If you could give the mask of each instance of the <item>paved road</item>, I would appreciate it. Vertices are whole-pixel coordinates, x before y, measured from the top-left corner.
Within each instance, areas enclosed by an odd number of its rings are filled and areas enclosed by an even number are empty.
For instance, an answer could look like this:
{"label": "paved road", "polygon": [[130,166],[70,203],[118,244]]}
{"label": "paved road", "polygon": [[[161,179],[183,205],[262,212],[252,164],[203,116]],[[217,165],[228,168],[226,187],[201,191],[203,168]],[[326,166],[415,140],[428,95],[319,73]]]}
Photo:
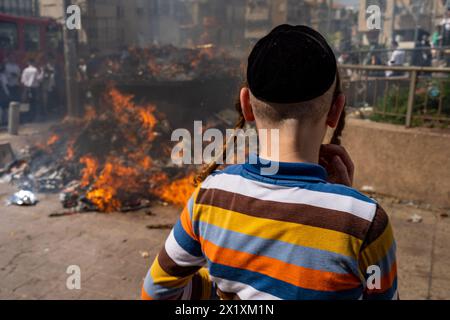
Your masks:
{"label": "paved road", "polygon": [[[41,201],[36,207],[4,207],[4,201],[13,190],[10,186],[0,185],[0,299],[139,299],[142,280],[146,273],[153,258],[159,250],[169,230],[150,230],[145,227],[152,224],[170,224],[176,220],[177,210],[166,207],[158,207],[151,210],[153,215],[149,216],[144,212],[125,214],[93,214],[75,215],[57,218],[49,218],[47,214],[61,210],[57,195],[40,195]],[[67,276],[66,271],[69,265],[78,265],[81,269],[81,290],[68,290],[66,286]],[[142,252],[149,252],[149,257],[143,259]]]}
{"label": "paved road", "polygon": [[[172,224],[177,219],[178,209],[160,206],[152,209],[153,215],[146,215],[145,212],[124,214],[91,214],[75,215],[58,218],[50,218],[47,214],[61,210],[57,195],[40,195],[41,202],[35,207],[6,207],[3,202],[14,190],[11,186],[2,184],[0,188],[0,299],[138,299],[142,280],[169,231],[165,229],[147,230],[146,225]],[[380,199],[392,219],[398,243],[400,291],[401,299],[450,299],[450,250],[447,245],[450,241],[450,218],[440,217],[440,213],[397,203],[391,199]],[[66,286],[67,277],[66,270],[69,265],[78,265],[81,269],[81,290],[68,290]],[[422,223],[412,223],[407,221],[410,216],[415,213],[423,217]],[[144,258],[142,252],[148,252],[149,256]]]}

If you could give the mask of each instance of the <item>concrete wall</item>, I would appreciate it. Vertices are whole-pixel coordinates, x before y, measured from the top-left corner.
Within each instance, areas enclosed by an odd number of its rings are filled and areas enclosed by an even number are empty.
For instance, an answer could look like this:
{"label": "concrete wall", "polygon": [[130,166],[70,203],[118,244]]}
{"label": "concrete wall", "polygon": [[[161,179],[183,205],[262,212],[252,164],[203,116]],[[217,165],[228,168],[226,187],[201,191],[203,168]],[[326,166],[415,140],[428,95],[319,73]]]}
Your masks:
{"label": "concrete wall", "polygon": [[356,166],[355,179],[355,187],[372,186],[377,193],[392,195],[404,199],[416,200],[440,206],[450,207],[450,133],[439,130],[422,129],[407,129],[401,126],[377,123],[349,118],[343,137],[343,144],[348,150]]}

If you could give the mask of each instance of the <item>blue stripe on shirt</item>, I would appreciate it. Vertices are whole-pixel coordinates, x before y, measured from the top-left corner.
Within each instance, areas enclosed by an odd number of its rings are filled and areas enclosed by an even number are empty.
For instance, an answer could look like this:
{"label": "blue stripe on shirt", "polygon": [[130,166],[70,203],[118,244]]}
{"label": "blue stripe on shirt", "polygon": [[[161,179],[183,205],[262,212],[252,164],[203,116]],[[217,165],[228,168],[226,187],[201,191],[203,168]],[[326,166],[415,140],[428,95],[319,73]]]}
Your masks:
{"label": "blue stripe on shirt", "polygon": [[187,252],[193,256],[200,257],[204,256],[203,255],[200,244],[189,236],[184,229],[181,223],[181,219],[180,221],[179,219],[174,228],[174,235],[175,239],[180,246],[181,247]]}
{"label": "blue stripe on shirt", "polygon": [[250,286],[259,291],[264,292],[281,299],[290,300],[325,300],[329,299],[340,300],[358,299],[362,296],[363,290],[362,285],[354,289],[342,291],[334,291],[330,292],[326,291],[319,291],[298,287],[280,280],[255,272],[247,270],[234,268],[220,264],[213,263],[208,260],[209,270],[211,275],[223,279],[242,283]]}

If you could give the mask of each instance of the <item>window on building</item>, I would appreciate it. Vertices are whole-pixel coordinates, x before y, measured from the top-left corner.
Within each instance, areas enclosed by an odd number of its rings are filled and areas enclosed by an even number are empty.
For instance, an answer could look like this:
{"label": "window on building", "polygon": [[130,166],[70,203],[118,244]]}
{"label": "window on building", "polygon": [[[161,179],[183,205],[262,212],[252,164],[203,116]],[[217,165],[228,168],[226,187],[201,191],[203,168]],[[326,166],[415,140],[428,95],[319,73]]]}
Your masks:
{"label": "window on building", "polygon": [[24,42],[25,50],[28,51],[39,51],[41,46],[40,41],[40,29],[39,25],[27,24],[26,24],[24,28]]}
{"label": "window on building", "polygon": [[59,51],[61,50],[63,45],[62,38],[62,32],[61,28],[58,27],[58,25],[54,25],[52,24],[47,27],[46,39],[48,50],[53,51]]}
{"label": "window on building", "polygon": [[15,23],[7,22],[0,22],[0,48],[10,50],[17,49],[18,45],[18,31],[17,26]]}

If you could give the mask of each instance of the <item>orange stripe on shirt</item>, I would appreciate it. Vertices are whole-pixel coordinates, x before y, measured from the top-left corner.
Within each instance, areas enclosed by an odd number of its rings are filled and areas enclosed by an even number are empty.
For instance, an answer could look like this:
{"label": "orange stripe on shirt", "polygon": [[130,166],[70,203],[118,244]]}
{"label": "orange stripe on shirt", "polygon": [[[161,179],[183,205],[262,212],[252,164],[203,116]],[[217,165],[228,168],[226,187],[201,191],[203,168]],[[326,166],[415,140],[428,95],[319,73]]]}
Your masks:
{"label": "orange stripe on shirt", "polygon": [[151,300],[155,300],[149,295],[148,295],[144,288],[145,287],[142,287],[141,294],[141,299],[143,300],[147,300],[147,301]]}
{"label": "orange stripe on shirt", "polygon": [[194,234],[192,225],[190,217],[190,212],[189,214],[188,206],[185,206],[181,214],[181,216],[180,218],[182,226],[186,233],[193,239],[198,241],[198,237]]}
{"label": "orange stripe on shirt", "polygon": [[243,252],[217,246],[211,242],[201,238],[202,247],[206,255],[212,262],[217,263],[231,267],[257,272],[300,287],[320,291],[336,291],[353,289],[361,285],[360,279],[351,274],[340,274],[310,269],[283,262],[273,258],[255,255]]}
{"label": "orange stripe on shirt", "polygon": [[381,288],[379,289],[368,289],[367,292],[369,294],[378,294],[383,293],[389,290],[392,286],[395,279],[397,275],[397,265],[398,264],[394,263],[391,268],[390,272],[381,278],[380,283]]}

